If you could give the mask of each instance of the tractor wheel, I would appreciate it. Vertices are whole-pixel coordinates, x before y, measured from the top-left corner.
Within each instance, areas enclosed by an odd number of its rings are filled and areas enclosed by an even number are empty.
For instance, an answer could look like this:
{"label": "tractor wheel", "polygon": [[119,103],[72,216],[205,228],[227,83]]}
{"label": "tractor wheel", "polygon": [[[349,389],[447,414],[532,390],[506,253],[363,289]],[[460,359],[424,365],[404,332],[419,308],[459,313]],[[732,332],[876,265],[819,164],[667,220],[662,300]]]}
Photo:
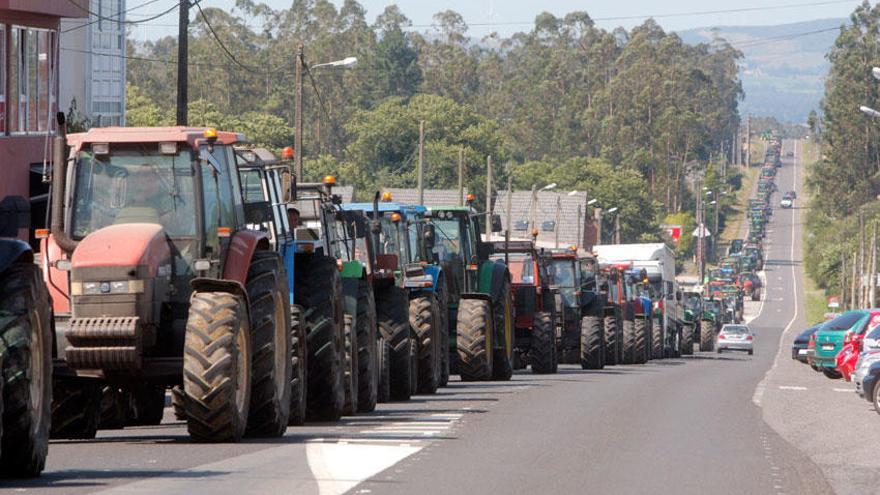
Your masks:
{"label": "tractor wheel", "polygon": [[501,346],[493,348],[492,380],[507,381],[511,379],[513,372],[514,315],[512,295],[509,281],[505,280],[500,292],[504,300],[493,303],[493,321],[495,328],[495,335],[499,337]]}
{"label": "tractor wheel", "polygon": [[359,284],[358,293],[356,330],[358,377],[357,412],[370,412],[376,409],[378,381],[379,376],[377,368],[377,329],[375,300],[372,286],[367,280],[361,280]]}
{"label": "tractor wheel", "polygon": [[304,425],[307,413],[306,354],[306,337],[304,331],[302,306],[296,305],[291,305],[290,312],[291,357],[291,365],[292,371],[290,385],[290,412],[288,426],[299,426]]}
{"label": "tractor wheel", "polygon": [[435,394],[440,382],[440,323],[439,310],[436,298],[432,293],[428,295],[411,299],[409,305],[409,317],[410,325],[415,334],[417,343],[418,385],[417,392],[424,394]]}
{"label": "tractor wheel", "polygon": [[344,384],[345,398],[343,410],[343,415],[356,415],[358,397],[358,373],[356,331],[354,327],[354,320],[351,314],[345,314],[343,327],[345,356],[344,367]]}
{"label": "tractor wheel", "polygon": [[623,359],[622,364],[634,364],[636,359],[635,355],[636,349],[636,333],[634,320],[626,319],[623,320]]}
{"label": "tractor wheel", "polygon": [[534,322],[531,339],[531,346],[529,351],[529,355],[532,372],[538,374],[547,374],[556,372],[555,347],[555,331],[550,314],[545,312],[541,312],[534,315]]}
{"label": "tractor wheel", "polygon": [[444,387],[448,384],[450,372],[449,329],[448,293],[445,280],[441,278],[437,286],[436,292],[438,303],[440,319],[440,346],[441,370],[439,386]]}
{"label": "tractor wheel", "polygon": [[52,324],[48,294],[40,267],[30,262],[16,262],[0,275],[0,354],[2,358],[3,405],[2,412],[2,446],[0,450],[0,473],[7,476],[22,477],[35,477],[43,470],[48,449],[52,407]]}
{"label": "tractor wheel", "polygon": [[177,385],[171,388],[171,402],[173,413],[176,419],[180,421],[186,421],[186,414],[184,405],[185,401],[185,395],[182,386]]}
{"label": "tractor wheel", "polygon": [[610,315],[606,315],[604,321],[605,349],[605,365],[614,365],[618,364],[617,346],[619,345],[617,332],[618,322],[618,311],[616,310]]}
{"label": "tractor wheel", "polygon": [[663,334],[662,321],[658,319],[658,321],[653,321],[651,331],[651,359],[664,359],[664,349]]}
{"label": "tractor wheel", "polygon": [[382,290],[377,296],[376,304],[378,327],[382,336],[391,347],[390,362],[390,378],[389,382],[391,399],[398,400],[408,400],[413,393],[412,386],[412,349],[413,341],[409,322],[408,309],[409,303],[406,291],[398,287],[389,287]]}
{"label": "tractor wheel", "polygon": [[650,337],[648,327],[649,323],[647,319],[644,315],[636,316],[636,317],[633,323],[635,336],[635,355],[634,364],[645,364],[649,358],[649,349],[648,342]]}
{"label": "tractor wheel", "polygon": [[392,350],[390,345],[382,336],[377,339],[378,356],[377,367],[379,377],[377,393],[377,402],[384,403],[390,401],[391,357]]}
{"label": "tractor wheel", "polygon": [[345,398],[344,385],[344,347],[341,278],[334,258],[317,255],[297,255],[295,262],[295,299],[303,308],[303,325],[306,337],[306,356],[307,418],[320,421],[337,421],[341,416]]}
{"label": "tractor wheel", "polygon": [[138,386],[131,392],[124,392],[123,397],[130,398],[131,412],[132,413],[126,422],[126,426],[153,426],[161,424],[164,413],[165,401],[165,387],[160,385],[152,385],[147,384]]}
{"label": "tractor wheel", "polygon": [[234,442],[242,438],[247,424],[252,385],[251,345],[252,341],[244,304],[241,297],[226,292],[202,292],[192,294],[185,336],[183,386],[185,394],[184,406],[187,418],[187,428],[193,440],[205,442]]}
{"label": "tractor wheel", "polygon": [[713,330],[715,325],[710,322],[701,322],[700,341],[699,350],[703,352],[711,352],[714,348],[714,340],[715,336]]}
{"label": "tractor wheel", "polygon": [[91,381],[85,382],[55,380],[53,384],[52,396],[51,439],[91,439],[95,438],[100,418],[101,388],[100,383]]}
{"label": "tractor wheel", "polygon": [[130,395],[116,386],[104,385],[101,391],[100,414],[98,429],[103,430],[114,430],[123,429],[128,421],[129,403]]}
{"label": "tractor wheel", "polygon": [[681,352],[682,355],[693,355],[694,333],[694,324],[686,324],[682,327]]}
{"label": "tractor wheel", "polygon": [[592,369],[594,370],[603,369],[605,364],[605,345],[604,336],[605,334],[603,321],[600,315],[592,314],[582,317],[580,324],[580,362],[582,369]]}
{"label": "tractor wheel", "polygon": [[246,435],[253,437],[277,437],[283,435],[288,425],[291,405],[290,386],[292,373],[289,296],[286,288],[287,274],[280,255],[273,251],[256,251],[253,255],[247,278],[246,288],[250,305],[251,367],[251,392]]}
{"label": "tractor wheel", "polygon": [[491,306],[489,301],[481,299],[461,299],[459,303],[457,327],[457,346],[459,367],[459,373],[462,381],[486,381],[491,379],[493,366]]}

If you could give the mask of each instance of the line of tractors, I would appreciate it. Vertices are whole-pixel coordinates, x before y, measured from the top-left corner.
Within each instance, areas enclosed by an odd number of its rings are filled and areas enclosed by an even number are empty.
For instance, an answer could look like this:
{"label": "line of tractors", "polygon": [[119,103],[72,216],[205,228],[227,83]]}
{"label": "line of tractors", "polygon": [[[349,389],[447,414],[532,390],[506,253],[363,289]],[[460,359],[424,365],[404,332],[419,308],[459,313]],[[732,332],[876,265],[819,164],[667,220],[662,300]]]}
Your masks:
{"label": "line of tractors", "polygon": [[299,183],[291,177],[289,159],[246,144],[243,135],[206,128],[97,128],[55,138],[48,228],[35,231],[41,247],[35,255],[28,244],[14,239],[28,208],[12,197],[3,208],[25,214],[3,215],[0,246],[0,346],[3,419],[0,472],[16,476],[35,476],[44,468],[48,438],[93,439],[98,430],[161,423],[169,389],[174,414],[185,423],[194,442],[234,442],[244,437],[278,437],[290,426],[371,411],[381,402],[406,400],[415,394],[432,394],[456,373],[464,381],[509,380],[514,370],[529,367],[535,373],[555,373],[560,362],[592,369],[690,354],[700,327],[684,308],[684,297],[675,280],[675,255],[664,245],[597,246],[595,256],[576,249],[542,250],[533,241],[481,235],[490,217],[494,233],[500,232],[500,221],[466,206],[430,207],[397,203],[387,194],[375,193],[371,202],[346,203],[334,192],[335,178],[327,175],[320,183]]}

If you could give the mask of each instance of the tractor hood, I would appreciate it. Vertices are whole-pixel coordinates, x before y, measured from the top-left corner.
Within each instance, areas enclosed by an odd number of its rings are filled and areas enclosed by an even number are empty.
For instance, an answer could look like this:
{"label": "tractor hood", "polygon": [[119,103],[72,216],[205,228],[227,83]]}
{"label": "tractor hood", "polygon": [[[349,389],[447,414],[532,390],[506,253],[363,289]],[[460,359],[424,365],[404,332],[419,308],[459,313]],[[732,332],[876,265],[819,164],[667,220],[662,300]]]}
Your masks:
{"label": "tractor hood", "polygon": [[80,241],[71,258],[72,278],[76,280],[99,280],[145,278],[155,278],[160,265],[169,263],[170,251],[164,228],[158,224],[140,223],[112,225],[93,232]]}

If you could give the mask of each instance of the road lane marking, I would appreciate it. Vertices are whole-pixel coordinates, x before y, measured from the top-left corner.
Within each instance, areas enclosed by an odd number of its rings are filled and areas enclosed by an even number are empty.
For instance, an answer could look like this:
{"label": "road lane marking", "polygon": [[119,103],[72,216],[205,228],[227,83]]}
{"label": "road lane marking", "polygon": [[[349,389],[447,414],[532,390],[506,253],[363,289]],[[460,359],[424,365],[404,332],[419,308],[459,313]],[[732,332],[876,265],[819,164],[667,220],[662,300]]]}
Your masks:
{"label": "road lane marking", "polygon": [[855,392],[854,388],[834,388],[833,391],[836,392],[848,392],[853,393]]}
{"label": "road lane marking", "polygon": [[[767,371],[761,381],[756,387],[752,400],[754,404],[760,407],[767,382],[771,372],[775,370],[780,360],[783,350],[782,344],[786,334],[789,332],[797,319],[799,310],[798,285],[794,261],[795,255],[795,238],[798,212],[800,210],[792,209],[791,219],[790,258],[789,258],[791,270],[792,286],[794,297],[794,314],[789,322],[780,334],[778,345],[778,350],[772,366]],[[792,191],[797,193],[798,165],[798,145],[798,141],[795,141],[794,160],[792,184]]]}
{"label": "road lane marking", "polygon": [[803,391],[808,390],[807,387],[799,386],[779,386],[778,388],[781,390],[790,390]]}

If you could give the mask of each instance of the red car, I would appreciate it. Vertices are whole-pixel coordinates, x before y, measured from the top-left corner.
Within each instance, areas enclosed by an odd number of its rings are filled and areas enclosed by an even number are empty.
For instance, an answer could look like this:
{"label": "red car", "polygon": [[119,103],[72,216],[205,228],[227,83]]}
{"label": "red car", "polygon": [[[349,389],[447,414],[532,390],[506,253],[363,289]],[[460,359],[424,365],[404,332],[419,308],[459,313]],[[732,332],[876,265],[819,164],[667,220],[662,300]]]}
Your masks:
{"label": "red car", "polygon": [[844,337],[844,342],[843,346],[835,358],[837,371],[841,374],[846,381],[851,381],[860,354],[862,350],[862,343],[865,335],[880,324],[880,310],[873,310],[868,325],[865,326],[860,333],[853,333],[847,332]]}

